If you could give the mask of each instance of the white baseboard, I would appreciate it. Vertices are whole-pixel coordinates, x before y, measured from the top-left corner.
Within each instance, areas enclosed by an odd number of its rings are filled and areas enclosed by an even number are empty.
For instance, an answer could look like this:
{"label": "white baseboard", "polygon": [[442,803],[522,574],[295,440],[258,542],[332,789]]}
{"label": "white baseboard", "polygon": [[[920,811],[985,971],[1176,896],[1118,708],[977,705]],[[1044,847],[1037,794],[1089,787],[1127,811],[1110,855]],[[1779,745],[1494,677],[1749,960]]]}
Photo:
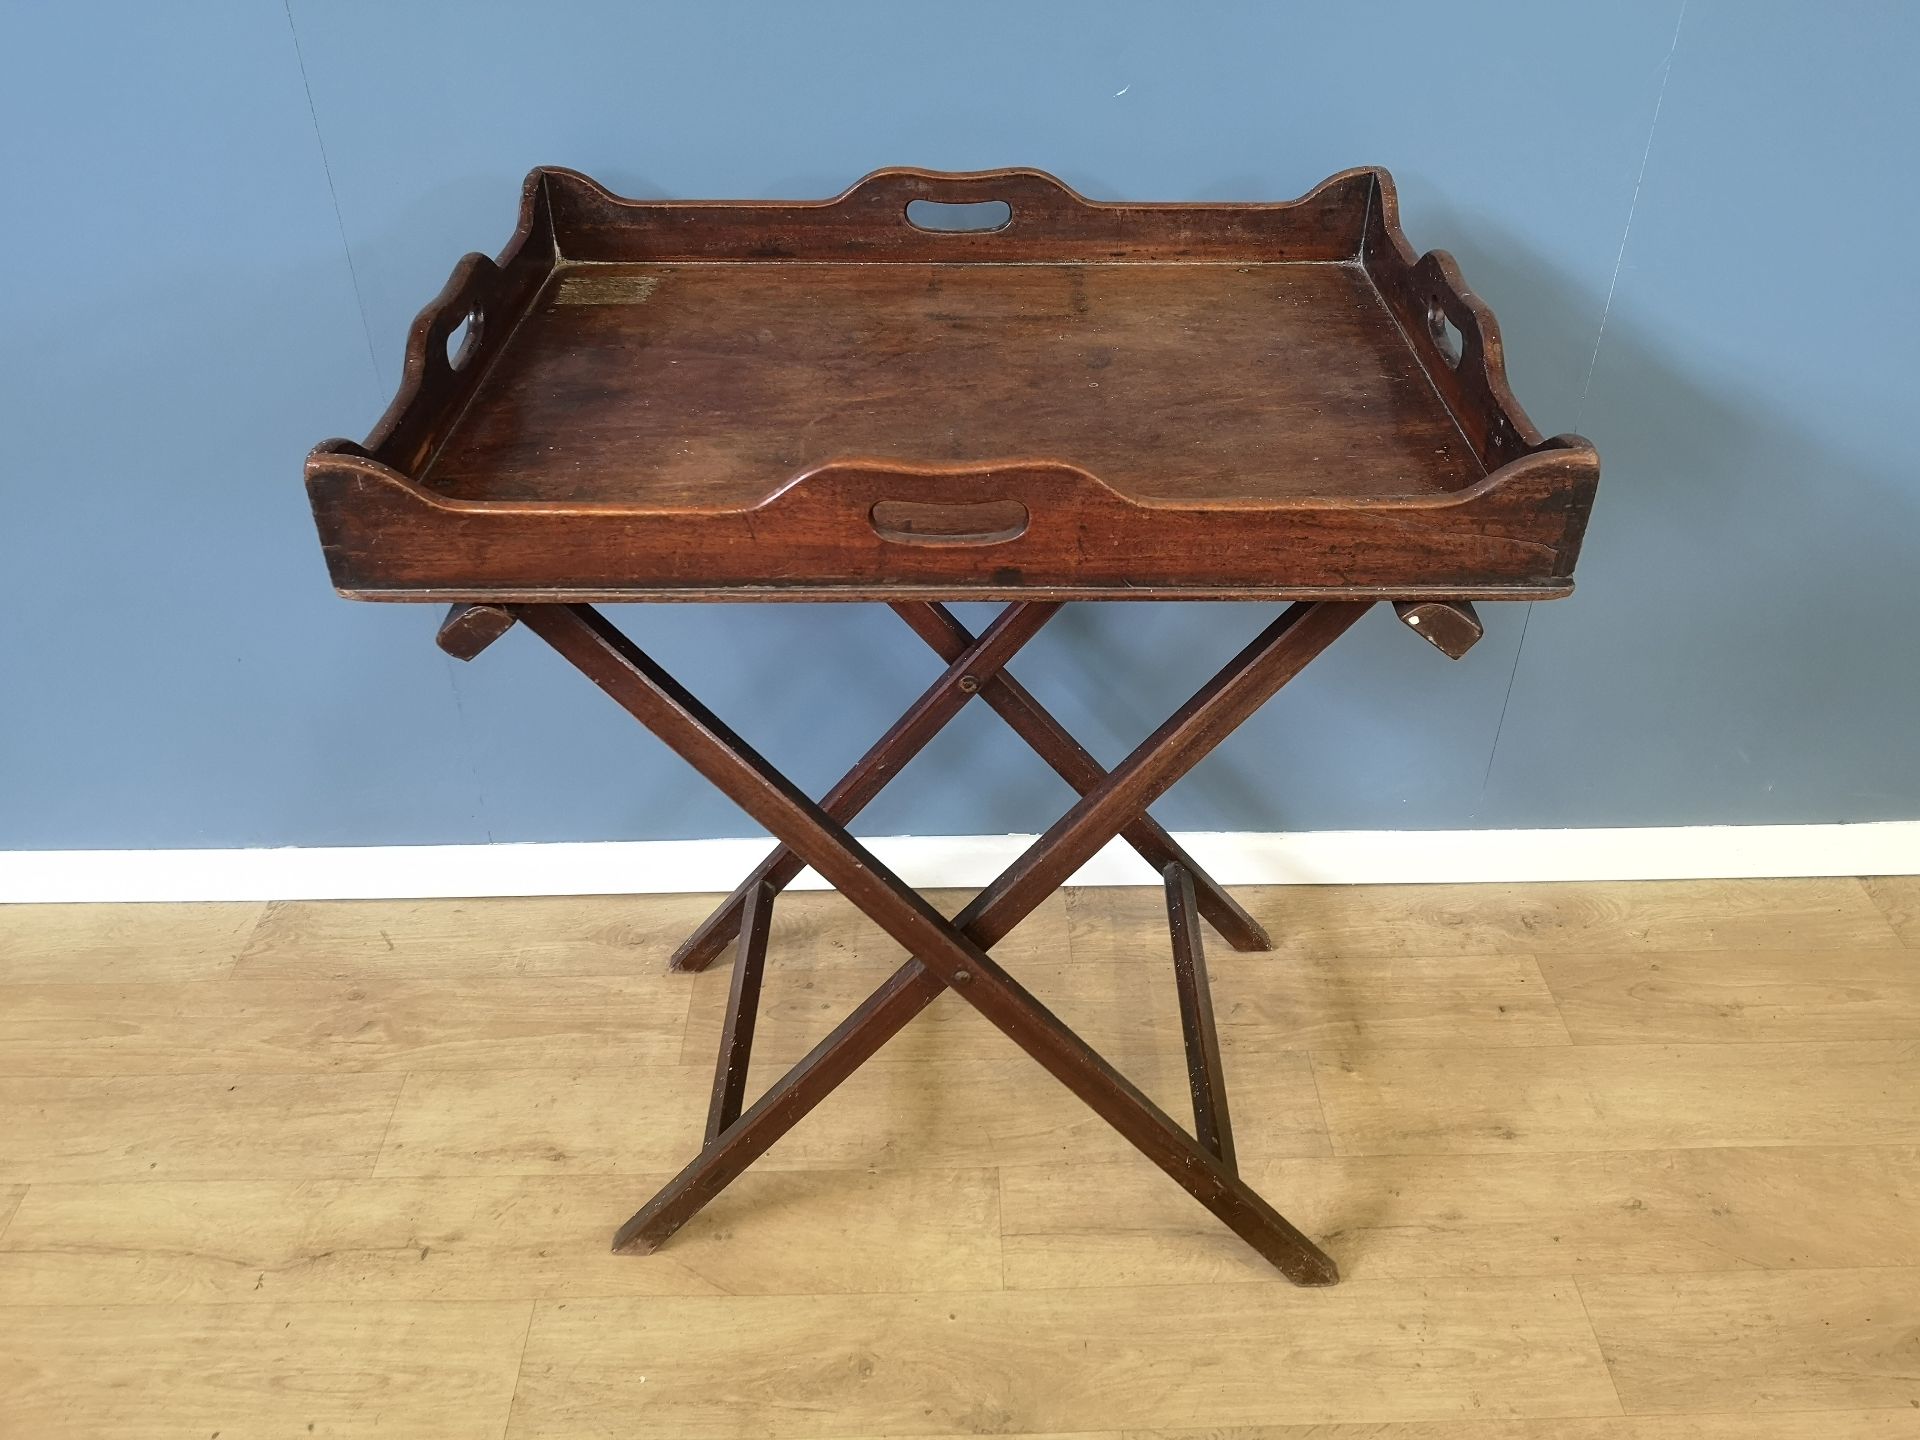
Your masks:
{"label": "white baseboard", "polygon": [[[402,898],[729,891],[768,851],[766,839],[257,849],[0,851],[0,903]],[[1840,825],[1732,826],[1621,829],[1322,832],[1317,833],[1191,832],[1177,837],[1214,876],[1227,885],[1436,883],[1920,874],[1920,820]],[[917,888],[983,887],[1032,840],[1032,835],[876,837],[865,842],[888,866]],[[1118,841],[1081,869],[1072,883],[1103,886],[1153,883],[1153,873]],[[822,883],[808,870],[798,885],[815,889]]]}

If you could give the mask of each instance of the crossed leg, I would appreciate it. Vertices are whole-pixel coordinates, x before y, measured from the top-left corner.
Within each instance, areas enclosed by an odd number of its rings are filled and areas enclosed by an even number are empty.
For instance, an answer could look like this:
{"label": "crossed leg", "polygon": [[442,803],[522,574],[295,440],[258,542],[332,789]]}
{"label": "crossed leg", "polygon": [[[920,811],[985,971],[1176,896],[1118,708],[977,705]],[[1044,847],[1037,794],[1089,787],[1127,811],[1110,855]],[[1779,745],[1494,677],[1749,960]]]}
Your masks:
{"label": "crossed leg", "polygon": [[[1106,771],[1003,667],[1061,606],[1051,601],[1010,604],[978,638],[943,606],[932,602],[898,602],[891,607],[948,664],[948,669],[819,802],[822,810],[839,824],[848,824],[976,693],[1081,796],[1104,780]],[[1237,951],[1267,950],[1272,943],[1257,922],[1144,812],[1131,820],[1120,834],[1157,872],[1177,863],[1193,880],[1199,911]],[[739,933],[748,900],[763,885],[783,890],[805,866],[792,850],[782,845],[769,855],[681,945],[669,961],[673,970],[704,971]]]}
{"label": "crossed leg", "polygon": [[615,1248],[655,1249],[942,991],[953,988],[1289,1278],[1301,1284],[1330,1284],[1338,1277],[1334,1263],[1240,1179],[1229,1160],[1190,1136],[987,955],[987,950],[1363,614],[1367,602],[1317,602],[1290,607],[949,922],[589,606],[551,604],[511,607],[513,613],[858,906],[913,956],[760,1099],[713,1135],[698,1157],[616,1233]]}

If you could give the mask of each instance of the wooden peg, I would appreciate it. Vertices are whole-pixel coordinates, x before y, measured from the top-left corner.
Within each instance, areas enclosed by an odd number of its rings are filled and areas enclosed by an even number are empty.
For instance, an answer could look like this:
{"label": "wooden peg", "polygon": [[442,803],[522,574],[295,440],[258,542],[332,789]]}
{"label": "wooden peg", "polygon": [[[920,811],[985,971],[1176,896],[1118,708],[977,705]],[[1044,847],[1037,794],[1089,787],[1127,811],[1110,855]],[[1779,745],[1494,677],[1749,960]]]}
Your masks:
{"label": "wooden peg", "polygon": [[513,627],[517,620],[509,610],[495,605],[454,603],[449,609],[437,633],[436,642],[443,651],[462,661],[472,660]]}
{"label": "wooden peg", "polygon": [[1394,602],[1394,611],[1400,620],[1427,640],[1451,659],[1460,659],[1483,637],[1484,628],[1470,600],[1446,601]]}

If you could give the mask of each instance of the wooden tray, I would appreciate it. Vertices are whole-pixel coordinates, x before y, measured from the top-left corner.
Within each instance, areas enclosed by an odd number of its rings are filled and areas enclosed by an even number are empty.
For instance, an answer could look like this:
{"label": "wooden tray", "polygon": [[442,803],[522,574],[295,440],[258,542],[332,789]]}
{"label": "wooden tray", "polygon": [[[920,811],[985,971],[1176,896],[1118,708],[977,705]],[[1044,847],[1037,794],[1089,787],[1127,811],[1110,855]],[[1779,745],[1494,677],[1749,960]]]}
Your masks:
{"label": "wooden tray", "polygon": [[[335,587],[355,598],[516,600],[1232,597],[1548,598],[1566,593],[1599,474],[1596,451],[1578,436],[1541,437],[1508,390],[1495,321],[1441,251],[1417,258],[1400,230],[1391,178],[1381,169],[1350,170],[1283,204],[1092,203],[1041,171],[879,171],[824,203],[624,201],[577,172],[540,168],[527,178],[517,234],[497,261],[469,254],[412,327],[399,394],[366,442],[326,441],[308,457],[307,482]],[[1011,217],[993,230],[922,230],[908,214],[915,202],[1005,202]]]}

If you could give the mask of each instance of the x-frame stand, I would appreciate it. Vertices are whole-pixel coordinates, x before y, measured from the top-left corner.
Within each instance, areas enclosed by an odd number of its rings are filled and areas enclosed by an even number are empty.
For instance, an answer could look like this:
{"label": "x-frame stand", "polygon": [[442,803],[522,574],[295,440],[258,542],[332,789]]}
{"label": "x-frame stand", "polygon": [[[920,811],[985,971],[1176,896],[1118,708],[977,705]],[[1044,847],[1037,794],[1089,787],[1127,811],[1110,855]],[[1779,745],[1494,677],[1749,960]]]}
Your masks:
{"label": "x-frame stand", "polygon": [[[614,1248],[650,1251],[664,1242],[943,991],[951,987],[1292,1281],[1328,1285],[1339,1278],[1335,1263],[1239,1178],[1198,922],[1203,916],[1239,950],[1270,945],[1257,923],[1146,815],[1146,809],[1366,612],[1371,601],[1317,601],[1292,604],[1112,771],[1105,771],[1004,669],[1009,660],[1061,607],[1052,601],[1012,603],[977,639],[939,604],[900,601],[892,607],[949,663],[947,670],[818,804],[810,800],[592,607],[572,604],[455,605],[440,630],[442,649],[470,660],[517,621],[525,624],[769,831],[779,847],[674,955],[675,968],[700,970],[737,939],[735,966],[703,1148],[696,1158],[616,1233]],[[990,949],[1112,839],[1122,836],[1164,876],[1195,1127],[1191,1136],[989,957]],[[977,693],[1081,795],[1079,801],[952,920],[938,913],[849,834],[844,825]],[[774,895],[809,865],[906,949],[912,957],[752,1105],[742,1106]],[[1480,637],[1480,623],[1465,602],[1396,603],[1400,618],[1455,659]]]}

